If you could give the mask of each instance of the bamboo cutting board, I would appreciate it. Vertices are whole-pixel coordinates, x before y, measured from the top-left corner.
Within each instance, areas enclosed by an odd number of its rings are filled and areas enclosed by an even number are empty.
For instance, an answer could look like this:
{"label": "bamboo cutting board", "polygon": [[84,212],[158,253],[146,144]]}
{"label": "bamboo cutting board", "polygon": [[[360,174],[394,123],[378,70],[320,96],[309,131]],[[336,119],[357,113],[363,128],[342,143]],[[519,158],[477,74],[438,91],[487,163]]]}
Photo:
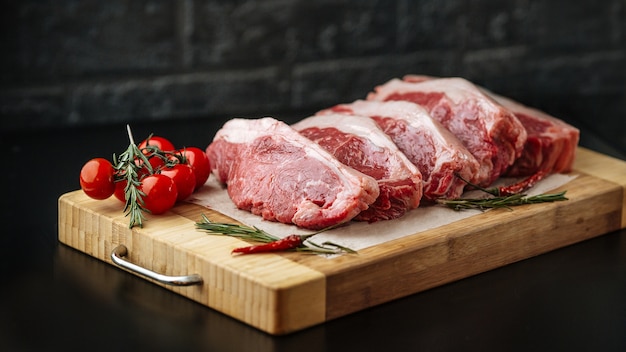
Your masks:
{"label": "bamboo cutting board", "polygon": [[579,147],[574,172],[580,175],[559,189],[567,191],[568,201],[516,207],[513,211],[494,210],[446,225],[364,249],[355,255],[344,255],[332,258],[296,253],[267,254],[244,256],[231,256],[231,249],[248,244],[232,237],[208,235],[194,228],[203,213],[216,222],[233,222],[230,218],[195,204],[183,203],[164,215],[149,216],[143,228],[129,229],[119,201],[113,198],[104,201],[92,200],[79,190],[62,195],[59,199],[59,241],[103,261],[116,265],[116,258],[163,275],[197,279],[197,283],[167,284],[152,278],[148,280],[271,334],[278,335],[290,333],[376,305],[470,276],[626,227],[626,162]]}

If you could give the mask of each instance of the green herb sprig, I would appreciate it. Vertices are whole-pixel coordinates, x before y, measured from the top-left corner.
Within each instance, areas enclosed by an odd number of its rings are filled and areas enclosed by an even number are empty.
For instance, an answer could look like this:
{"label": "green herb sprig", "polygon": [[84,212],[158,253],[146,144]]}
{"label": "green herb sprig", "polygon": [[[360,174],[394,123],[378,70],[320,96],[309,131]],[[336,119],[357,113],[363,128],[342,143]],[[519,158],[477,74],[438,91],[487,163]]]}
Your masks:
{"label": "green herb sprig", "polygon": [[115,182],[120,182],[127,181],[124,190],[125,199],[124,214],[129,217],[129,228],[136,226],[143,227],[143,223],[145,219],[144,213],[150,213],[150,211],[144,207],[144,201],[145,193],[141,191],[141,179],[146,176],[159,172],[159,170],[155,170],[149,160],[151,158],[161,158],[164,162],[164,167],[171,167],[177,163],[187,163],[183,153],[178,152],[162,151],[157,147],[148,143],[152,135],[147,138],[147,146],[140,149],[135,142],[129,125],[127,125],[127,132],[129,140],[129,144],[126,150],[119,155],[113,154],[113,165],[116,175]]}
{"label": "green herb sprig", "polygon": [[129,126],[127,124],[127,130],[130,143],[126,150],[118,156],[113,154],[113,165],[116,171],[116,182],[121,182],[125,180],[127,182],[124,191],[126,203],[125,201],[124,214],[130,218],[129,224],[129,228],[136,226],[142,227],[145,218],[144,213],[149,211],[143,207],[144,203],[143,198],[145,195],[140,189],[141,184],[138,172],[140,169],[137,160],[140,160],[140,164],[145,165],[149,172],[153,172],[152,167],[148,160],[147,156],[141,152],[135,143]]}
{"label": "green herb sprig", "polygon": [[[196,223],[196,228],[205,231],[209,234],[214,235],[222,235],[239,238],[245,240],[259,242],[267,244],[277,243],[284,239],[282,239],[254,226],[248,226],[236,224],[215,222],[209,219],[206,215],[202,214],[202,220]],[[314,233],[299,235],[300,241],[294,246],[281,247],[274,251],[283,251],[292,250],[320,254],[356,253],[356,251],[332,242],[326,241],[320,244],[311,241],[310,237],[320,233],[337,227],[338,225],[325,228]],[[305,245],[305,240],[310,246]]]}
{"label": "green herb sprig", "polygon": [[487,189],[471,183],[459,175],[455,175],[472,188],[479,190],[490,196],[483,198],[466,198],[444,199],[437,199],[436,203],[458,211],[470,209],[477,209],[483,211],[488,209],[501,208],[505,208],[510,210],[515,206],[562,201],[569,200],[565,196],[566,191],[555,193],[540,194],[533,196],[528,196],[522,192],[532,187],[538,181],[547,175],[547,172],[540,171],[524,180],[512,185],[500,187],[489,188]]}
{"label": "green herb sprig", "polygon": [[473,209],[484,210],[498,208],[505,208],[510,210],[515,206],[568,200],[565,196],[566,191],[550,194],[541,194],[533,196],[528,196],[524,194],[516,194],[508,196],[497,196],[486,198],[467,198],[445,199],[440,199],[436,200],[437,203],[457,211],[462,210]]}

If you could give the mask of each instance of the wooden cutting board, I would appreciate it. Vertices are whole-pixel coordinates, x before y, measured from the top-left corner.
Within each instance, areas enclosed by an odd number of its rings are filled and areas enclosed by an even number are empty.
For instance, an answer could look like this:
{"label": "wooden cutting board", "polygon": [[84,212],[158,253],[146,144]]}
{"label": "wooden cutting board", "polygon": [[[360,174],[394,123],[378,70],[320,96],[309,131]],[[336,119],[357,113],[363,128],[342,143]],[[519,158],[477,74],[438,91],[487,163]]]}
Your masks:
{"label": "wooden cutting board", "polygon": [[244,256],[231,256],[231,249],[248,244],[228,236],[211,236],[194,228],[203,213],[216,222],[233,222],[230,218],[198,205],[187,203],[180,204],[167,214],[148,217],[143,228],[129,229],[119,201],[113,198],[104,201],[92,200],[79,190],[62,195],[59,199],[59,241],[94,257],[115,265],[111,258],[112,251],[121,244],[127,248],[125,260],[152,271],[171,276],[199,275],[202,283],[186,286],[175,286],[148,279],[173,291],[271,334],[286,334],[402,297],[499,267],[581,241],[626,227],[626,162],[579,147],[573,173],[580,175],[559,189],[567,191],[568,201],[517,207],[513,210],[494,210],[446,225],[361,250],[355,255],[344,255],[332,258],[296,253],[267,254]]}

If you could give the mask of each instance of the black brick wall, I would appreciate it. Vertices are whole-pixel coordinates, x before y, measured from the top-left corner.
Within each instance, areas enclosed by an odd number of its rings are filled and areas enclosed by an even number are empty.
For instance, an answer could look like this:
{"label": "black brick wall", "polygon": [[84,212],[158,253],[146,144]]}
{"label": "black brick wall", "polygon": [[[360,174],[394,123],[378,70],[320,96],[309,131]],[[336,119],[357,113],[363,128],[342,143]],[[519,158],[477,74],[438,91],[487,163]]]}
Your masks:
{"label": "black brick wall", "polygon": [[0,97],[0,125],[3,131],[71,125],[87,125],[152,120],[274,115],[286,119],[296,119],[318,109],[364,97],[370,89],[392,77],[412,73],[448,76],[461,76],[598,133],[618,149],[626,150],[626,0],[582,1],[548,0],[353,0],[179,1],[169,0],[49,0],[45,1],[25,0],[6,3],[1,16]]}

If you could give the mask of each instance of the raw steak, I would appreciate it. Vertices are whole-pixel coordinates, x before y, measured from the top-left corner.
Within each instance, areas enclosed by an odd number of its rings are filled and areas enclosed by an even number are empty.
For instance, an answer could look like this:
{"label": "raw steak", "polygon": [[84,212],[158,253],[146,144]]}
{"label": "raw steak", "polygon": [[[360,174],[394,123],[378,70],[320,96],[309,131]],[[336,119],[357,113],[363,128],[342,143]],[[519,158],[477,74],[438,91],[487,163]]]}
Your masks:
{"label": "raw steak", "polygon": [[506,173],[507,176],[528,176],[540,171],[559,173],[571,171],[573,164],[580,135],[579,130],[563,121],[536,109],[525,106],[508,98],[486,91],[492,98],[515,114],[527,131],[528,137],[521,155]]}
{"label": "raw steak", "polygon": [[[527,176],[532,175],[540,171],[550,173],[569,172],[572,168],[580,135],[579,130],[559,119],[549,115],[541,111],[524,105],[511,99],[496,94],[482,87],[483,92],[513,113],[521,122],[527,132],[527,139],[522,154],[515,162],[513,166],[506,171],[505,176]],[[415,75],[407,75],[402,79],[412,82],[420,82],[433,79],[436,77]]]}
{"label": "raw steak", "polygon": [[422,175],[416,166],[412,164],[387,135],[380,130],[374,121],[367,117],[338,114],[339,115],[314,115],[291,126],[304,136],[315,142],[332,154],[342,163],[376,179],[380,190],[380,194],[376,201],[366,210],[357,215],[354,219],[369,222],[398,218],[409,210],[418,207],[422,196]]}
{"label": "raw steak", "polygon": [[318,113],[321,114],[341,113],[367,116],[371,117],[407,157],[421,171],[423,182],[423,195],[425,199],[432,200],[443,198],[451,199],[461,196],[466,183],[454,175],[458,174],[466,180],[471,180],[477,172],[479,164],[476,159],[451,132],[444,128],[438,121],[433,119],[425,109],[418,105],[407,101],[393,101],[383,102],[358,100],[350,104],[342,104]]}
{"label": "raw steak", "polygon": [[344,165],[318,145],[301,135],[287,124],[272,118],[252,119],[231,119],[217,133],[212,143],[206,148],[214,173],[219,181],[227,185],[228,194],[238,208],[247,210],[268,220],[291,223],[304,228],[319,229],[349,221],[375,201],[379,194],[378,183],[372,178]]}
{"label": "raw steak", "polygon": [[467,148],[480,163],[480,168],[472,181],[482,186],[487,186],[500,176],[520,156],[527,137],[526,131],[518,119],[513,114],[480,91],[476,86],[466,80],[459,78],[441,78],[414,82],[406,80],[393,79],[383,85],[376,87],[375,92],[368,94],[368,100],[386,101],[397,100],[405,100],[413,102],[425,107],[433,117],[460,139]]}

